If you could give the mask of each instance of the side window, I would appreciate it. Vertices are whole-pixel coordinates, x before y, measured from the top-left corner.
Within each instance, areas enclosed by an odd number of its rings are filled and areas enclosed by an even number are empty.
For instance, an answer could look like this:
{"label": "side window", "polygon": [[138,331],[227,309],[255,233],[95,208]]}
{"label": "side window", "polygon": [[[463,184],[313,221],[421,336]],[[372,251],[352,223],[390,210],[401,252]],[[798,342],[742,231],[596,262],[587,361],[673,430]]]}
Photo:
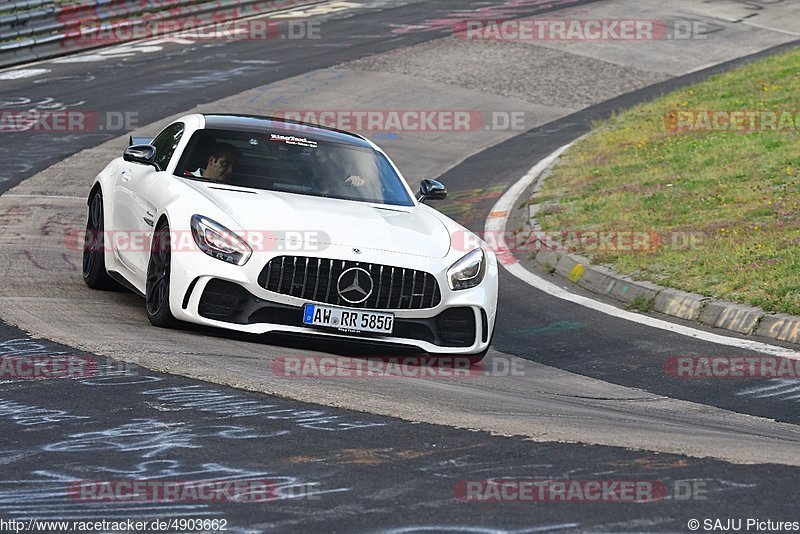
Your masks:
{"label": "side window", "polygon": [[154,139],[152,143],[156,148],[155,164],[156,162],[162,171],[166,168],[184,132],[184,123],[176,123],[168,127],[164,130]]}

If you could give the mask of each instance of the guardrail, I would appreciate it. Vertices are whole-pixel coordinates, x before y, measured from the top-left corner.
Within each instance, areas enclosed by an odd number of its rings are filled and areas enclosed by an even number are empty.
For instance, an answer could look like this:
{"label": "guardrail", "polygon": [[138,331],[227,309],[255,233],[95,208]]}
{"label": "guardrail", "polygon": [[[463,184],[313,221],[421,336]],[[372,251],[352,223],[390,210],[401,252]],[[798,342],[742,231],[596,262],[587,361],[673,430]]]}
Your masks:
{"label": "guardrail", "polygon": [[[0,1],[0,68],[58,56],[140,38],[135,29],[149,24],[168,21],[173,23],[190,22],[193,27],[233,20],[287,7],[319,3],[321,1],[284,0],[34,0]],[[117,29],[127,29],[131,31],[116,33],[131,36],[108,39]],[[91,37],[102,34],[107,37],[95,39]]]}

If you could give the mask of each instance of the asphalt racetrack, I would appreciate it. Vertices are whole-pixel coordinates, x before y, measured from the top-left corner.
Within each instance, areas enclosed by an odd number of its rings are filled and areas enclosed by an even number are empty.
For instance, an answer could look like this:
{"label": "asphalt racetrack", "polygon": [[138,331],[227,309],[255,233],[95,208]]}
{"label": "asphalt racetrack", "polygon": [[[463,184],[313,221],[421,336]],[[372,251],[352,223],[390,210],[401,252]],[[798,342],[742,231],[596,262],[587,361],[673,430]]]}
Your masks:
{"label": "asphalt racetrack", "polygon": [[[481,230],[498,198],[540,160],[589,131],[594,120],[732,67],[797,45],[800,10],[794,1],[548,1],[364,0],[320,3],[271,15],[305,29],[307,38],[209,41],[178,36],[119,45],[0,71],[0,110],[80,110],[98,118],[93,128],[76,131],[0,132],[0,271],[0,357],[81,357],[92,364],[93,375],[61,380],[0,379],[0,520],[25,522],[25,529],[47,531],[37,520],[94,521],[217,520],[230,532],[690,532],[695,518],[701,531],[711,531],[715,520],[754,520],[751,533],[768,521],[800,522],[797,481],[800,474],[799,385],[774,379],[685,379],[665,373],[665,362],[676,356],[745,356],[755,352],[636,323],[554,297],[501,270],[500,316],[490,354],[467,378],[291,378],[275,372],[275,362],[289,356],[365,356],[369,349],[284,336],[247,336],[186,326],[180,330],[155,329],[148,323],[142,298],[129,292],[93,292],[81,281],[80,252],[66,238],[85,225],[87,192],[93,177],[126,147],[129,135],[153,136],[175,117],[194,111],[263,114],[284,110],[467,110],[483,119],[466,131],[362,131],[390,154],[414,189],[425,176],[445,182],[449,198],[434,206],[476,232]],[[649,40],[470,40],[452,33],[464,21],[532,18],[666,21],[667,36]],[[82,499],[73,492],[82,481],[268,480],[276,498],[256,503],[221,499],[135,502]],[[585,489],[588,481],[644,484],[644,497],[620,499],[467,499],[464,489],[500,479],[558,481]],[[703,32],[679,39],[673,31],[688,20]],[[795,359],[794,348],[769,343]],[[533,273],[566,287],[547,272]]]}

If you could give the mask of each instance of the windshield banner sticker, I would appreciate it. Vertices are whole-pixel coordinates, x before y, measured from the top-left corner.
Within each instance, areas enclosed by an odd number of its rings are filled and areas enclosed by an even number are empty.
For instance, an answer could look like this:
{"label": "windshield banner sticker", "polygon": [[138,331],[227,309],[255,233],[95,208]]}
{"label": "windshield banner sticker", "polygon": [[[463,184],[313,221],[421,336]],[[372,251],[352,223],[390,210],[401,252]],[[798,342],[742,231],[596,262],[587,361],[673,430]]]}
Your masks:
{"label": "windshield banner sticker", "polygon": [[293,136],[289,135],[284,135],[272,133],[270,135],[270,141],[283,142],[287,144],[315,148],[317,147],[317,142],[306,138]]}

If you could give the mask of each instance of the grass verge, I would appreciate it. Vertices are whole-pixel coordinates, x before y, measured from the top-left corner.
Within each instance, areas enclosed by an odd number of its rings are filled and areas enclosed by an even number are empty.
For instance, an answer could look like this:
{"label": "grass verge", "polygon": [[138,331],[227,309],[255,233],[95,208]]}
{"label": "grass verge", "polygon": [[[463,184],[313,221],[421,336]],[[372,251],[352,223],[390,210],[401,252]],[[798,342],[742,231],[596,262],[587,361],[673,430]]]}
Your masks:
{"label": "grass verge", "polygon": [[[741,67],[636,107],[595,125],[593,134],[571,149],[546,181],[543,193],[548,202],[537,218],[544,229],[557,231],[567,239],[566,248],[632,277],[716,298],[760,306],[766,310],[800,315],[800,96],[800,48]],[[584,242],[580,239],[586,230],[605,232],[614,239]],[[625,239],[626,232],[633,232],[640,240],[632,239]],[[736,120],[734,128],[727,126],[726,118]],[[753,112],[738,117],[727,112]]]}

